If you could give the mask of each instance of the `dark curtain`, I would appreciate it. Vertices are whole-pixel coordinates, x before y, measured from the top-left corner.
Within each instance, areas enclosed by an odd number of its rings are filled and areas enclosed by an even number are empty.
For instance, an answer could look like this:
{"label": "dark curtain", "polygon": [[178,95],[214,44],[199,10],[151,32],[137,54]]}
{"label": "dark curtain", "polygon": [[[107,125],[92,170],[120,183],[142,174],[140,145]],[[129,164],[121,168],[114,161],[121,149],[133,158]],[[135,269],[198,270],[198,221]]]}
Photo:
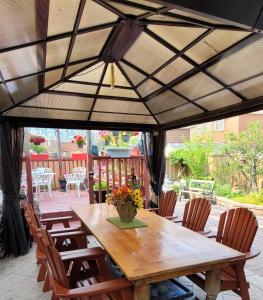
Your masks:
{"label": "dark curtain", "polygon": [[157,130],[159,131],[148,132],[144,132],[142,136],[143,147],[146,164],[149,172],[150,180],[151,187],[156,196],[160,195],[162,190],[162,186],[164,181],[165,171],[165,154],[166,132],[165,130]]}
{"label": "dark curtain", "polygon": [[1,149],[0,169],[0,182],[2,187],[3,195],[3,235],[5,255],[11,255],[18,256],[27,253],[29,244],[28,246],[23,219],[20,207],[19,198],[20,183],[21,179],[24,132],[23,128],[18,128],[11,125],[8,121],[4,121],[0,127],[0,143]]}

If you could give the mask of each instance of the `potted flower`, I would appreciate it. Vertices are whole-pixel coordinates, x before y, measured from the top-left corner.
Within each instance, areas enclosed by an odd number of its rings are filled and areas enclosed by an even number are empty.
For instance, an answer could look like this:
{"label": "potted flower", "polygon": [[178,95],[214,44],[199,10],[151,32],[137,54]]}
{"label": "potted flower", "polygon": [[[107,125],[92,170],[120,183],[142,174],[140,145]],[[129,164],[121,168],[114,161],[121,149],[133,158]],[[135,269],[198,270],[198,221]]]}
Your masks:
{"label": "potted flower", "polygon": [[96,202],[99,203],[99,185],[101,188],[102,202],[105,203],[106,199],[107,188],[107,184],[106,181],[102,180],[100,184],[98,183],[100,182],[95,182],[95,185],[94,183],[93,188],[95,199]]}
{"label": "potted flower", "polygon": [[30,138],[30,143],[33,143],[35,145],[40,145],[40,144],[45,142],[45,138],[41,136],[31,135]]}
{"label": "potted flower", "polygon": [[103,141],[105,146],[109,145],[111,143],[112,139],[112,138],[109,131],[100,131],[99,134],[100,139]]}
{"label": "potted flower", "polygon": [[78,148],[83,148],[83,145],[86,144],[85,137],[84,137],[80,135],[76,135],[72,141],[72,143],[73,143],[77,144]]}
{"label": "potted flower", "polygon": [[64,176],[65,175],[61,176],[58,178],[58,179],[60,187],[60,192],[66,192],[66,186],[67,182]]}
{"label": "potted flower", "polygon": [[107,194],[106,197],[106,201],[109,205],[111,204],[115,206],[122,222],[127,223],[132,221],[136,215],[137,214],[137,210],[143,207],[143,202],[142,193],[140,189],[132,189],[131,187],[127,186],[122,186],[119,188],[114,188],[111,193]]}

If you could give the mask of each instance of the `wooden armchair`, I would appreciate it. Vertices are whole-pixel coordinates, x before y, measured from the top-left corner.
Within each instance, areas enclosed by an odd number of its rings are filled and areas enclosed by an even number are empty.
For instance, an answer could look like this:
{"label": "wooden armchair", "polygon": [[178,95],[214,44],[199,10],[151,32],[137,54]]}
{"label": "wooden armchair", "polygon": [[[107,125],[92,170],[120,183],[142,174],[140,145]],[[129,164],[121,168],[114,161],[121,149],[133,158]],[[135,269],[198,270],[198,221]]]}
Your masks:
{"label": "wooden armchair", "polygon": [[[260,252],[251,250],[252,245],[258,228],[258,224],[256,218],[252,212],[245,208],[239,208],[235,209],[232,209],[222,214],[219,221],[218,231],[216,235],[216,241],[243,253],[245,254],[245,258],[240,260],[233,261],[229,266],[221,270],[221,291],[232,290],[242,298],[242,300],[249,300],[250,298],[248,288],[249,290],[249,284],[246,280],[244,268],[247,259],[251,259],[259,255]],[[188,276],[192,281],[204,289],[205,272]]]}
{"label": "wooden armchair", "polygon": [[90,261],[96,261],[97,271],[94,273],[94,268],[91,270],[90,277],[85,280],[77,281],[71,278],[77,273],[65,269],[64,261],[73,259],[68,256],[62,258],[58,251],[49,242],[43,235],[43,240],[44,250],[46,255],[49,280],[52,290],[52,300],[64,298],[67,299],[75,299],[77,298],[93,300],[115,299],[122,300],[133,300],[132,284],[126,278],[116,279],[112,278],[106,264],[105,257],[101,256],[99,257],[80,255],[74,258],[75,262],[82,268],[84,262],[90,263]]}
{"label": "wooden armchair", "polygon": [[159,215],[168,219],[172,219],[176,217],[174,216],[173,215],[174,210],[177,200],[177,196],[175,191],[172,190],[165,193],[162,193],[160,197],[159,206],[158,208],[148,208],[149,211],[157,213]]}
{"label": "wooden armchair", "polygon": [[197,198],[192,200],[191,200],[186,203],[184,211],[183,220],[181,221],[175,221],[175,223],[179,223],[181,222],[183,226],[196,232],[203,234],[207,233],[208,232],[204,232],[204,229],[211,211],[211,206],[210,201],[204,198]]}

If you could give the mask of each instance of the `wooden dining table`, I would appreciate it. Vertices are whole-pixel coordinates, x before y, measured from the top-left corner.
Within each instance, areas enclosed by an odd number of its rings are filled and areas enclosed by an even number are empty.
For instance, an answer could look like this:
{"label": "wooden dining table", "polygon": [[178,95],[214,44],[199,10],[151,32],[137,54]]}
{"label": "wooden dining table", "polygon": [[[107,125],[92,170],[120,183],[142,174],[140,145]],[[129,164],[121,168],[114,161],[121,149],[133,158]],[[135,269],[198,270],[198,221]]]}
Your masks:
{"label": "wooden dining table", "polygon": [[244,254],[241,253],[176,224],[170,221],[144,209],[140,209],[136,217],[146,223],[147,227],[120,230],[114,225],[107,220],[107,218],[117,216],[116,208],[100,202],[100,204],[73,205],[72,209],[80,219],[83,227],[93,234],[125,275],[134,284],[134,300],[150,300],[150,284],[152,283],[174,278],[179,276],[188,275],[200,272],[206,272],[206,276],[205,289],[209,300],[215,300],[220,290],[220,269],[228,265],[230,261],[243,258]]}

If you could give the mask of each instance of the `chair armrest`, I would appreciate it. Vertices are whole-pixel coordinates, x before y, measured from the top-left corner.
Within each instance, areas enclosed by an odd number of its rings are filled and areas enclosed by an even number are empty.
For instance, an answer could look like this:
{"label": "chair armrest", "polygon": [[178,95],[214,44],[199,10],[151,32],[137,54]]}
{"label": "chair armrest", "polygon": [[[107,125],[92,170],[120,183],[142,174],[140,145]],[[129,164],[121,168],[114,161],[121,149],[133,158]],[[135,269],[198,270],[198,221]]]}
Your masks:
{"label": "chair armrest", "polygon": [[81,229],[81,227],[71,227],[69,228],[53,229],[47,231],[51,234],[61,233],[65,233],[75,231],[80,231]]}
{"label": "chair armrest", "polygon": [[97,257],[101,256],[105,256],[106,254],[105,250],[99,247],[95,247],[93,248],[88,248],[84,250],[86,251],[77,251],[76,253],[71,253],[74,252],[75,251],[71,251],[70,250],[71,254],[65,255],[67,254],[62,254],[61,257],[63,261],[82,260],[80,261],[87,260],[93,260]]}
{"label": "chair armrest", "polygon": [[73,217],[71,216],[64,216],[64,217],[48,218],[42,219],[40,220],[41,224],[43,221],[43,223],[47,222],[60,223],[60,222],[72,220]]}
{"label": "chair armrest", "polygon": [[86,232],[84,231],[72,231],[74,232],[60,233],[56,233],[51,235],[52,238],[70,238],[86,235]]}
{"label": "chair armrest", "polygon": [[56,297],[65,298],[77,298],[77,297],[101,295],[101,294],[106,293],[117,291],[122,289],[126,289],[132,287],[132,283],[131,283],[126,279],[122,278],[120,279],[116,279],[87,286],[79,288],[70,289],[70,290],[64,288],[60,285],[58,285],[55,281],[54,288]]}
{"label": "chair armrest", "polygon": [[246,252],[245,255],[245,259],[247,260],[257,257],[261,252],[262,251],[258,251],[254,249],[253,248],[250,252]]}
{"label": "chair armrest", "polygon": [[81,253],[87,251],[87,249],[93,249],[98,247],[93,247],[95,248],[83,248],[74,250],[64,251],[59,252],[60,255],[63,256],[71,255]]}

